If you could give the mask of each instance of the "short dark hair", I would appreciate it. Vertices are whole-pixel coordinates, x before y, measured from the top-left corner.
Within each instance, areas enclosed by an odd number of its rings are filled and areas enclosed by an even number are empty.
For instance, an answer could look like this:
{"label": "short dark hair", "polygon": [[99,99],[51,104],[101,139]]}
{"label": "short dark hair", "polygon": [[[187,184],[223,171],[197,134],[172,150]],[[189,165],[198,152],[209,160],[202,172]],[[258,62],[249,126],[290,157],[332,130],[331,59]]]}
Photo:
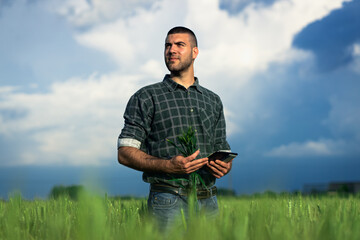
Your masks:
{"label": "short dark hair", "polygon": [[167,36],[171,34],[184,33],[186,33],[190,35],[190,40],[193,46],[193,47],[197,47],[198,46],[197,41],[197,39],[193,31],[185,27],[181,26],[176,26],[178,27],[175,27],[169,30],[169,33],[168,31]]}

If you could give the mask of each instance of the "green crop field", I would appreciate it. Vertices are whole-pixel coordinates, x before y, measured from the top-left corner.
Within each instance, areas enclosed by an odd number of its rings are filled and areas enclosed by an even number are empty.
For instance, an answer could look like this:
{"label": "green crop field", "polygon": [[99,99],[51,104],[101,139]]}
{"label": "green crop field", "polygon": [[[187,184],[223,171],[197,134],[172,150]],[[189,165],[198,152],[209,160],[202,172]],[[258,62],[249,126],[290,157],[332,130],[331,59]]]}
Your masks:
{"label": "green crop field", "polygon": [[84,239],[175,239],[252,239],[256,240],[267,239],[279,240],[284,239],[298,239],[304,240],[319,239],[360,240],[360,198],[353,196],[344,197],[336,196],[328,196],[316,197],[296,195],[237,197],[219,197],[220,214],[214,219],[210,220],[201,215],[193,216],[187,223],[180,219],[177,225],[172,229],[164,233],[158,231],[155,222],[147,215],[146,206],[146,199],[119,199],[82,195],[75,201],[65,197],[51,200],[39,200],[27,201],[18,196],[13,196],[7,201],[0,201],[0,239],[9,239],[13,240],[22,239],[45,239],[49,240]]}

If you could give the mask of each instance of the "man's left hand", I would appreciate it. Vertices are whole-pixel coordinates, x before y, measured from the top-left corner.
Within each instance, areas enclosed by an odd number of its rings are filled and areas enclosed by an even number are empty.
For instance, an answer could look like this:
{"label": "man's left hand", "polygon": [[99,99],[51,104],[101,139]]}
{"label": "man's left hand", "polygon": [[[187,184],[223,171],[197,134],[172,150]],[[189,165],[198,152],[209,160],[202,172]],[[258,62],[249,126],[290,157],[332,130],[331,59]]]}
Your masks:
{"label": "man's left hand", "polygon": [[232,164],[232,160],[227,163],[220,160],[217,160],[213,161],[209,161],[207,164],[208,170],[209,168],[210,173],[217,178],[220,178],[224,176],[231,170]]}

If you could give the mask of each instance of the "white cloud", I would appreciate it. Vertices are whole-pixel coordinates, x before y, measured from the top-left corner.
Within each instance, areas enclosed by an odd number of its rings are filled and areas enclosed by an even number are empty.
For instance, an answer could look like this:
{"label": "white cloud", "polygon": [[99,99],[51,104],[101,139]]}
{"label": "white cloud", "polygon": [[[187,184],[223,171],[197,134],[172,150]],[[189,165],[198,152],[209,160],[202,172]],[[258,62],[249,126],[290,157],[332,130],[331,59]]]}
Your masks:
{"label": "white cloud", "polygon": [[53,9],[53,8],[57,9],[57,13],[64,16],[73,24],[80,27],[85,26],[91,25],[103,22],[108,22],[120,17],[125,18],[136,14],[136,11],[143,8],[149,8],[156,0],[151,1],[147,0],[105,0],[107,1],[97,0],[88,1],[86,0],[66,0],[61,2],[58,8],[59,2],[55,0],[49,3],[49,8]]}
{"label": "white cloud", "polygon": [[0,92],[1,96],[4,96],[11,93],[16,90],[16,87],[10,86],[2,86],[4,87],[0,87]]}
{"label": "white cloud", "polygon": [[151,59],[148,61],[140,68],[141,72],[142,72],[148,76],[155,78],[160,78],[158,77],[164,75],[164,70],[163,72],[164,65],[165,64],[159,61],[154,59]]}
{"label": "white cloud", "polygon": [[353,71],[359,74],[360,74],[360,43],[358,43],[353,45],[353,50],[352,54],[354,58],[354,60],[350,67]]}
{"label": "white cloud", "polygon": [[237,116],[236,114],[225,107],[224,108],[224,112],[226,123],[227,136],[231,136],[235,134],[243,131],[241,127],[237,124]]}
{"label": "white cloud", "polygon": [[356,56],[360,56],[360,44],[354,44],[353,49],[353,55]]}
{"label": "white cloud", "polygon": [[282,145],[271,150],[265,154],[265,156],[272,157],[289,158],[310,157],[333,156],[342,155],[346,154],[346,151],[348,147],[348,143],[347,143],[342,140],[335,141],[330,139],[321,139],[317,141],[312,141],[312,140],[301,143],[294,142],[287,145]]}
{"label": "white cloud", "polygon": [[[89,30],[84,32],[80,31],[75,35],[79,43],[91,48],[97,49],[106,53],[118,63],[120,69],[127,72],[138,72],[140,67],[148,63],[154,59],[163,60],[163,49],[165,37],[168,30],[175,25],[181,25],[187,13],[183,1],[163,1],[158,4],[154,4],[152,8],[148,10],[141,9],[137,11],[135,15],[127,18],[120,17],[111,22],[99,23]],[[162,63],[161,68],[164,73],[166,69]]]}
{"label": "white cloud", "polygon": [[22,118],[6,119],[0,117],[0,135],[26,135],[35,142],[30,151],[23,150],[21,160],[14,161],[10,164],[66,164],[70,165],[89,164],[104,164],[103,159],[109,158],[113,155],[116,148],[116,139],[123,125],[122,115],[126,104],[131,94],[144,84],[141,76],[121,75],[115,73],[111,74],[98,76],[94,74],[87,79],[73,78],[61,83],[53,84],[48,93],[30,93],[7,92],[0,103],[0,110],[18,110],[27,113]]}
{"label": "white cloud", "polygon": [[[270,62],[290,62],[296,60],[303,59],[303,54],[290,48],[294,35],[309,23],[326,15],[335,8],[339,8],[344,0],[328,1],[324,0],[318,1],[278,1],[270,7],[251,5],[236,16],[230,16],[224,11],[219,9],[219,1],[198,0],[189,2],[179,1],[162,1],[155,4],[149,9],[140,9],[133,15],[127,18],[120,17],[113,21],[103,23],[99,22],[88,31],[77,33],[76,38],[81,44],[104,51],[117,61],[120,67],[133,71],[140,65],[145,64],[151,58],[162,59],[163,43],[167,31],[170,27],[183,24],[193,29],[199,38],[200,50],[197,66],[198,72],[207,78],[220,73],[225,73],[232,77],[228,82],[233,84],[233,77],[242,78],[237,83],[248,80],[249,76],[257,71],[266,70]],[[109,7],[104,8],[104,14]]]}

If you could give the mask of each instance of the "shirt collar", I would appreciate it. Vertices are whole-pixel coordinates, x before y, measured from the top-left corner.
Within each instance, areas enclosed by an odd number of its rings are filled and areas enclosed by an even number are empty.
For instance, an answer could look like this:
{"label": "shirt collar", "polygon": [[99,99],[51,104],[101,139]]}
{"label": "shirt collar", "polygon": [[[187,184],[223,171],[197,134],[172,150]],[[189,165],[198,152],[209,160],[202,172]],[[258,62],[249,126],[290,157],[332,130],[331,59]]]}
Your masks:
{"label": "shirt collar", "polygon": [[[183,86],[179,84],[172,80],[172,77],[171,79],[170,74],[166,74],[163,80],[164,84],[166,85],[170,92],[171,91],[175,91],[178,87],[183,88],[184,88]],[[193,77],[195,78],[195,80],[194,84],[189,87],[191,87],[195,88],[199,93],[202,93],[201,88],[199,84],[199,81],[197,77]]]}

